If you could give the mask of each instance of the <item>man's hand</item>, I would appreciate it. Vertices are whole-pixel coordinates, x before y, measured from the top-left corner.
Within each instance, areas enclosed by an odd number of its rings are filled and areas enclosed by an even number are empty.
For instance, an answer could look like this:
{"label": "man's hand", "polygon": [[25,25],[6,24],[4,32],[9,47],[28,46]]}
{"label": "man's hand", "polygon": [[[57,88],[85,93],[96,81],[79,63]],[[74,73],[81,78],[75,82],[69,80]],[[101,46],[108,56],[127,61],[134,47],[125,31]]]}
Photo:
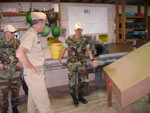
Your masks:
{"label": "man's hand", "polygon": [[59,60],[58,63],[59,66],[62,66],[61,60]]}
{"label": "man's hand", "polygon": [[98,65],[97,61],[95,60],[92,61],[94,67],[96,68]]}
{"label": "man's hand", "polygon": [[3,70],[3,64],[0,64],[0,70]]}
{"label": "man's hand", "polygon": [[19,62],[17,62],[16,66],[19,66],[17,67],[22,66],[22,64],[19,60]]}
{"label": "man's hand", "polygon": [[33,67],[32,70],[33,72],[39,75],[40,75],[41,71],[42,73],[41,66],[35,66],[37,67]]}

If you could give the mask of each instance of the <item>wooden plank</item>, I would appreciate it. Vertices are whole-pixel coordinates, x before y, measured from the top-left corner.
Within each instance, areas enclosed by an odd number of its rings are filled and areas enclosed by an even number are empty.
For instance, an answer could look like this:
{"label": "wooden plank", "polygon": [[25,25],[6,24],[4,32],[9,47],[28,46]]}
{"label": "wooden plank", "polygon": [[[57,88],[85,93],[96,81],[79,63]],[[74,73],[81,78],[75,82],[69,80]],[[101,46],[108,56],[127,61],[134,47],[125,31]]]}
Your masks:
{"label": "wooden plank", "polygon": [[148,42],[144,39],[138,39],[136,42],[136,48],[138,48],[147,43]]}
{"label": "wooden plank", "polygon": [[128,52],[133,50],[133,43],[123,43],[125,44],[121,43],[112,43],[110,44],[109,45],[109,53],[115,53],[124,52]]}
{"label": "wooden plank", "polygon": [[115,21],[116,25],[116,42],[119,43],[120,42],[119,35],[119,22],[120,24],[119,17],[119,0],[116,0],[115,8],[116,12],[116,17]]}
{"label": "wooden plank", "polygon": [[69,0],[69,2],[79,2],[79,0]]}
{"label": "wooden plank", "polygon": [[142,19],[143,17],[143,19],[147,17],[144,16],[126,16],[127,19],[139,19],[137,18]]}
{"label": "wooden plank", "polygon": [[114,0],[105,0],[107,1],[102,2],[106,4],[113,3],[116,1]]}
{"label": "wooden plank", "polygon": [[146,32],[147,30],[146,35],[146,39],[147,41],[150,40],[149,35],[149,30],[148,29],[149,27],[148,22],[149,24],[148,13],[148,2],[146,2],[144,6],[144,14],[146,18]]}
{"label": "wooden plank", "polygon": [[62,33],[62,28],[61,15],[60,2],[60,0],[58,0],[58,9],[59,7],[58,17],[59,23],[60,33]]}
{"label": "wooden plank", "polygon": [[3,16],[26,16],[27,13],[25,12],[17,13],[19,12],[3,12],[3,14],[2,12]]}
{"label": "wooden plank", "polygon": [[104,0],[92,0],[93,3],[99,3],[103,1]]}
{"label": "wooden plank", "polygon": [[108,106],[110,106],[111,108],[112,104],[112,94],[111,89],[110,91],[108,84],[107,86],[107,97],[108,101],[107,99]]}
{"label": "wooden plank", "polygon": [[[25,31],[29,29],[30,28],[17,28],[17,31]],[[3,29],[0,29],[0,32],[3,32]]]}
{"label": "wooden plank", "polygon": [[122,41],[124,42],[126,39],[126,17],[125,13],[126,7],[125,8],[126,2],[125,0],[122,0],[122,5],[121,3],[122,7]]}
{"label": "wooden plank", "polygon": [[86,3],[90,3],[90,0],[81,0],[81,2]]}
{"label": "wooden plank", "polygon": [[104,79],[107,84],[107,104],[110,108],[112,105],[112,92],[109,88],[109,82],[108,84],[109,79],[107,74],[103,71],[102,70],[103,75],[102,73]]}
{"label": "wooden plank", "polygon": [[[8,17],[7,16],[9,17],[16,16],[26,16],[27,12],[4,12],[2,13],[4,17]],[[48,12],[43,12],[46,14],[48,14]],[[57,14],[59,13],[57,12],[56,12]]]}

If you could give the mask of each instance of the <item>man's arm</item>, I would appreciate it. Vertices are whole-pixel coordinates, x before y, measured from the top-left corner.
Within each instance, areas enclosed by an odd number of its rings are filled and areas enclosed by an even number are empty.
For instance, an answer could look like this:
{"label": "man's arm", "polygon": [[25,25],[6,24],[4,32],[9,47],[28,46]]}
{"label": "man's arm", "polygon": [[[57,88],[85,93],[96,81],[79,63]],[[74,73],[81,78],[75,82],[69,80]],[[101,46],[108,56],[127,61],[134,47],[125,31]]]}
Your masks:
{"label": "man's arm", "polygon": [[22,64],[33,71],[34,72],[38,74],[40,74],[41,70],[37,67],[35,67],[31,64],[26,55],[27,51],[27,49],[21,46],[22,47],[19,47],[17,52],[16,55],[16,56],[19,60],[19,62],[20,60]]}
{"label": "man's arm", "polygon": [[60,54],[59,61],[58,60],[58,65],[62,65],[61,62],[62,59],[67,49],[68,48],[63,48]]}
{"label": "man's arm", "polygon": [[0,63],[0,70],[3,70],[3,64]]}
{"label": "man's arm", "polygon": [[91,60],[94,59],[94,58],[90,49],[88,47],[86,50],[88,54],[88,55]]}
{"label": "man's arm", "polygon": [[21,61],[18,61],[16,65],[17,66],[19,67],[23,65],[22,64]]}
{"label": "man's arm", "polygon": [[88,55],[92,62],[94,67],[98,67],[96,66],[98,65],[96,60],[94,58],[90,49],[91,48],[87,48],[86,50],[88,54]]}

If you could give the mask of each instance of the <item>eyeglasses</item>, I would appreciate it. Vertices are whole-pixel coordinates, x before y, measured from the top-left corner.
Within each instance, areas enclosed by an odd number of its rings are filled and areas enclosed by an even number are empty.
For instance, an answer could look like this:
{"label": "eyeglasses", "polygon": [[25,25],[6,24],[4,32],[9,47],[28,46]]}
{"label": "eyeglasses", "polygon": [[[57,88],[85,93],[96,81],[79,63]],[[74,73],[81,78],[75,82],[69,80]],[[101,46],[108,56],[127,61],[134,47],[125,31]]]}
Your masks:
{"label": "eyeglasses", "polygon": [[13,34],[17,32],[15,31],[16,32],[11,32],[11,34]]}

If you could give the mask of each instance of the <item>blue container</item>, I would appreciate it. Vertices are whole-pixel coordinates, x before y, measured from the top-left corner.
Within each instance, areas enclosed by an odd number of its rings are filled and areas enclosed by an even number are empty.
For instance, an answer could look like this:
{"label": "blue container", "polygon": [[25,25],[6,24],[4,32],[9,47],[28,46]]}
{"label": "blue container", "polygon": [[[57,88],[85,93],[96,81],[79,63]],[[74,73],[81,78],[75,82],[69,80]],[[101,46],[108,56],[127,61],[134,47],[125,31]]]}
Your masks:
{"label": "blue container", "polygon": [[136,24],[132,22],[128,22],[127,24],[126,22],[126,27],[129,28],[133,28],[137,25]]}
{"label": "blue container", "polygon": [[134,12],[126,12],[126,16],[136,16],[136,13]]}
{"label": "blue container", "polygon": [[140,33],[140,35],[145,35],[147,33],[144,31],[139,31]]}
{"label": "blue container", "polygon": [[133,35],[134,34],[135,35],[139,35],[140,33],[140,31],[134,31]]}
{"label": "blue container", "polygon": [[109,52],[109,44],[106,44],[104,45],[105,49],[105,54],[108,54]]}
{"label": "blue container", "polygon": [[98,72],[96,73],[95,74],[95,83],[99,83],[103,81],[102,74],[102,72]]}
{"label": "blue container", "polygon": [[137,27],[144,28],[146,27],[146,23],[137,23]]}

